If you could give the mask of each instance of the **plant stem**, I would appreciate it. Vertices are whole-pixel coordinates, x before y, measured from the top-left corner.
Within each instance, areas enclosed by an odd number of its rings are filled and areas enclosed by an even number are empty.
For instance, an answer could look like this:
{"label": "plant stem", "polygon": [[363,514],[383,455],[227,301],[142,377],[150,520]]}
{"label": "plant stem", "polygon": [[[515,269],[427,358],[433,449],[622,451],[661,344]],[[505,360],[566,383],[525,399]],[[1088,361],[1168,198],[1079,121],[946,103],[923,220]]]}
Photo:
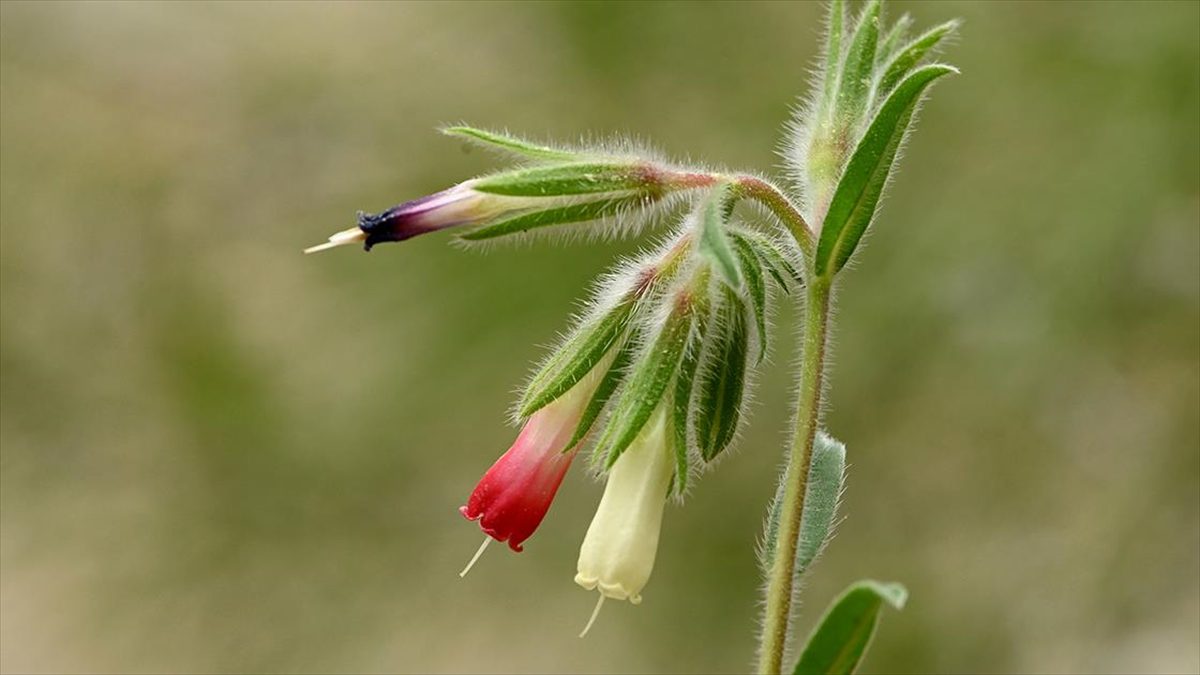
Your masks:
{"label": "plant stem", "polygon": [[735,188],[740,196],[760,202],[785,224],[806,258],[811,260],[813,252],[813,234],[800,212],[780,189],[768,181],[749,175],[740,175],[735,178]]}
{"label": "plant stem", "polygon": [[814,439],[819,423],[828,330],[831,280],[809,275],[804,312],[804,327],[800,377],[800,388],[796,414],[796,424],[786,471],[786,481],[767,589],[760,641],[758,672],[765,675],[781,674],[784,654],[788,640],[795,578],[795,558],[808,481]]}

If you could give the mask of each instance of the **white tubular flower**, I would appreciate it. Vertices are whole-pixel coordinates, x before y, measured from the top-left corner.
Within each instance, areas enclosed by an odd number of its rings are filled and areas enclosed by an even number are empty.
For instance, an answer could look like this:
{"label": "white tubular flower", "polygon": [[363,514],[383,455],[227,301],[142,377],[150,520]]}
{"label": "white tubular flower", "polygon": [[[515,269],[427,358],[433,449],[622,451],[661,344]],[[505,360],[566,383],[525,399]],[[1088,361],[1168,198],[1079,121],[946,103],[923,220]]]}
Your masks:
{"label": "white tubular flower", "polygon": [[617,460],[610,472],[604,493],[581,548],[575,582],[589,590],[598,589],[602,599],[606,597],[638,604],[641,600],[641,591],[648,580],[654,564],[662,519],[670,483],[675,467],[670,445],[667,406],[660,406],[632,444]]}

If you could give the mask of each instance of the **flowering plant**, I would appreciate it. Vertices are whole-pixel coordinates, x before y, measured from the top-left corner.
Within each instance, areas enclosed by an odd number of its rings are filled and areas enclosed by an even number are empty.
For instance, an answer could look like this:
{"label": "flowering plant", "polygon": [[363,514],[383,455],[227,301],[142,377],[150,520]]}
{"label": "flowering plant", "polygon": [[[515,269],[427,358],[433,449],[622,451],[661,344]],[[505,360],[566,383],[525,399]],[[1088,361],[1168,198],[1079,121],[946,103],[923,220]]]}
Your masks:
{"label": "flowering plant", "polygon": [[[770,303],[782,295],[803,301],[803,335],[793,440],[768,515],[759,557],[767,580],[757,669],[765,674],[782,672],[798,578],[808,570],[831,536],[844,480],[845,447],[821,429],[823,384],[834,284],[871,224],[916,110],[932,82],[957,70],[925,59],[958,26],[953,20],[911,38],[907,16],[884,31],[879,0],[868,1],[850,23],[840,0],[830,3],[824,59],[815,86],[788,126],[784,155],[789,181],[782,187],[763,177],[676,165],[642,149],[560,148],[462,125],[442,132],[506,152],[519,164],[372,215],[360,213],[357,226],[334,235],[308,252],[359,242],[366,248],[454,227],[470,242],[567,230],[614,235],[635,235],[654,222],[673,219],[675,224],[661,242],[633,260],[623,261],[597,282],[589,308],[528,381],[515,410],[524,425],[512,447],[488,469],[460,511],[487,535],[464,575],[494,539],[519,552],[546,515],[565,474],[582,447],[590,447],[591,463],[607,482],[595,516],[582,541],[575,582],[599,595],[586,634],[606,598],[640,603],[654,564],[665,504],[673,496],[681,500],[690,483],[733,443],[743,422],[748,388],[768,349]],[[906,593],[899,584],[856,582],[833,604],[799,654],[794,672],[852,672],[866,649],[884,602],[902,608]],[[745,221],[736,208],[744,200],[760,205],[766,222]]]}

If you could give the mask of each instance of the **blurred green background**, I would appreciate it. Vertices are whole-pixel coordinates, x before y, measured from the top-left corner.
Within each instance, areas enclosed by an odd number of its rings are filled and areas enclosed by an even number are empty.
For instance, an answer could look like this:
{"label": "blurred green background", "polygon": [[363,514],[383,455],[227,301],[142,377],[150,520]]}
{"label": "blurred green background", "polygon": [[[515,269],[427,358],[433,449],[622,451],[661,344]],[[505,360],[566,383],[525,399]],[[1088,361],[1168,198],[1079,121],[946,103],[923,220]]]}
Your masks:
{"label": "blurred green background", "polygon": [[[591,278],[639,242],[457,249],[441,234],[375,250],[302,257],[298,251],[351,224],[356,209],[379,210],[497,166],[494,157],[433,133],[438,124],[463,120],[549,139],[636,134],[675,156],[764,171],[775,165],[779,130],[815,59],[822,9],[818,4],[89,4],[0,4],[0,218],[2,222],[0,666],[4,671],[736,672],[752,664],[759,583],[753,551],[786,438],[795,310],[780,309],[777,345],[737,454],[701,480],[684,508],[669,506],[656,570],[640,607],[610,604],[586,641],[575,638],[595,599],[572,583],[575,556],[601,488],[577,466],[525,554],[492,549],[465,581],[456,575],[481,538],[454,510],[515,434],[505,418],[514,388],[562,327]],[[1200,3],[901,3],[889,7],[927,25],[958,15],[967,22],[949,57],[964,73],[936,87],[872,237],[841,286],[828,428],[848,445],[852,467],[840,535],[805,586],[801,633],[842,586],[862,576],[904,581],[913,597],[904,613],[887,615],[866,671],[1198,672],[1200,653]]]}

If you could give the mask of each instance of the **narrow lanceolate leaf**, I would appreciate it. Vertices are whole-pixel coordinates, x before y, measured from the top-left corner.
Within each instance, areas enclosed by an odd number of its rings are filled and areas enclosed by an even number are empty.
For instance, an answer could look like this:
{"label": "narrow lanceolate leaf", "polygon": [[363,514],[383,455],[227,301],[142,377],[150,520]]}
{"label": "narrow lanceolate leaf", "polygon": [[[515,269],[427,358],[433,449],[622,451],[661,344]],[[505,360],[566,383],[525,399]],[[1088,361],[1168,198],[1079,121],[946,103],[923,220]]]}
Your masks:
{"label": "narrow lanceolate leaf", "polygon": [[707,307],[704,311],[698,311],[694,323],[692,334],[681,360],[673,389],[671,393],[673,442],[676,462],[676,479],[673,486],[679,495],[684,493],[689,472],[689,416],[691,412],[691,399],[704,336],[708,328]]}
{"label": "narrow lanceolate leaf", "polygon": [[725,289],[725,296],[717,310],[719,314],[705,348],[695,396],[695,435],[702,458],[708,463],[716,458],[733,440],[738,424],[747,371],[748,331],[745,308],[739,296],[731,289]]}
{"label": "narrow lanceolate leaf", "polygon": [[473,188],[481,192],[513,196],[548,197],[644,190],[655,188],[654,175],[644,164],[629,162],[589,162],[557,165],[537,166],[499,173],[481,178],[472,183]]}
{"label": "narrow lanceolate leaf", "polygon": [[843,444],[829,436],[823,431],[818,431],[813,445],[806,497],[804,503],[796,556],[796,574],[803,574],[823,550],[834,528],[838,504],[844,483],[845,457],[845,448]]}
{"label": "narrow lanceolate leaf", "polygon": [[829,6],[824,69],[824,87],[820,107],[820,116],[823,120],[833,106],[838,84],[838,77],[844,31],[845,17],[844,4],[842,0],[831,0]]}
{"label": "narrow lanceolate leaf", "polygon": [[853,153],[834,194],[821,231],[814,263],[815,274],[831,277],[845,265],[871,221],[897,152],[921,95],[935,79],[958,70],[950,66],[934,64],[918,68],[901,82],[883,104]]}
{"label": "narrow lanceolate leaf", "polygon": [[601,438],[596,447],[596,452],[605,458],[605,465],[610,467],[635,439],[661,401],[673,378],[687,343],[692,321],[691,308],[677,308],[668,318],[658,333],[646,347],[626,379]]}
{"label": "narrow lanceolate leaf", "polygon": [[868,96],[873,78],[874,63],[878,36],[878,25],[880,5],[879,0],[871,0],[861,12],[842,66],[836,105],[839,119],[844,123],[854,124],[865,116]]}
{"label": "narrow lanceolate leaf", "polygon": [[587,375],[624,336],[635,305],[634,298],[625,298],[602,315],[579,326],[555,352],[534,376],[526,388],[519,405],[520,417],[527,417],[564,394]]}
{"label": "narrow lanceolate leaf", "polygon": [[851,585],[829,608],[805,645],[794,671],[795,675],[848,675],[854,672],[864,655],[877,627],[882,607],[885,602],[898,610],[903,608],[907,598],[907,590],[900,584],[863,580]]}
{"label": "narrow lanceolate leaf", "polygon": [[956,19],[932,28],[901,48],[888,62],[883,70],[876,88],[876,96],[881,98],[887,95],[904,76],[909,72],[933,49],[947,36],[954,32],[960,24]]}
{"label": "narrow lanceolate leaf", "polygon": [[532,142],[508,134],[484,130],[464,125],[444,127],[441,132],[447,135],[459,137],[493,149],[505,151],[526,158],[544,160],[561,160],[578,158],[578,153],[555,148]]}
{"label": "narrow lanceolate leaf", "polygon": [[746,288],[750,301],[750,307],[754,316],[758,343],[758,352],[756,364],[761,362],[767,352],[767,308],[766,285],[763,273],[761,260],[745,238],[736,236],[731,238],[739,261],[742,274],[746,282]]}
{"label": "narrow lanceolate leaf", "polygon": [[727,233],[722,207],[728,192],[728,185],[723,185],[713,189],[701,204],[698,213],[700,233],[699,246],[700,253],[708,258],[724,282],[733,288],[740,288],[741,282],[737,258]]}
{"label": "narrow lanceolate leaf", "polygon": [[877,50],[876,61],[877,68],[888,61],[900,47],[907,37],[908,30],[911,28],[913,21],[910,15],[906,13],[901,16],[881,39]]}
{"label": "narrow lanceolate leaf", "polygon": [[584,410],[574,433],[571,439],[563,450],[564,453],[574,448],[586,438],[616,389],[620,384],[625,375],[634,350],[634,343],[632,339],[625,338],[604,376],[601,380]]}
{"label": "narrow lanceolate leaf", "polygon": [[646,205],[648,199],[643,196],[627,196],[629,197],[609,198],[542,210],[532,210],[489,224],[466,233],[460,238],[470,241],[480,241],[525,232],[543,227],[590,221],[614,215],[627,209]]}

